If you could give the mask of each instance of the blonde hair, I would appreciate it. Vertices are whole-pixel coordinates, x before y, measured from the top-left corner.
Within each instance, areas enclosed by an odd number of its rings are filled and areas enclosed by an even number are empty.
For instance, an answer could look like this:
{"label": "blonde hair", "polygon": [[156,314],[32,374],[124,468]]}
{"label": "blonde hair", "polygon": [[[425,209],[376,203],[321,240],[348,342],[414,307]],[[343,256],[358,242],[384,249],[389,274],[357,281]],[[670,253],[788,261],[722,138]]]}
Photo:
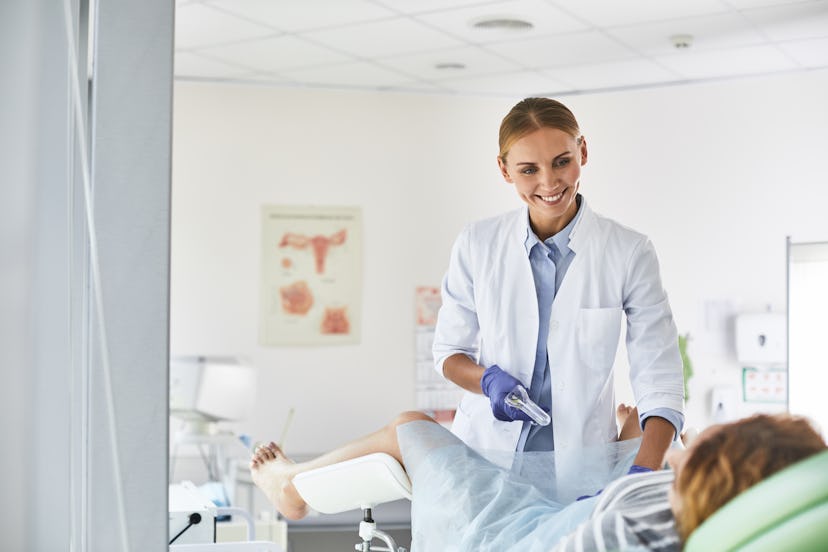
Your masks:
{"label": "blonde hair", "polygon": [[525,99],[516,104],[502,120],[499,133],[499,157],[504,161],[512,146],[515,142],[533,131],[543,128],[554,128],[565,132],[577,140],[581,138],[579,126],[572,112],[560,102],[547,98],[533,98]]}
{"label": "blonde hair", "polygon": [[704,436],[695,444],[677,478],[675,484],[682,503],[676,516],[678,532],[684,540],[703,522],[722,506],[742,492],[773,474],[805,458],[826,449],[826,444],[806,419],[785,414],[775,415],[758,415],[718,427],[709,435]]}

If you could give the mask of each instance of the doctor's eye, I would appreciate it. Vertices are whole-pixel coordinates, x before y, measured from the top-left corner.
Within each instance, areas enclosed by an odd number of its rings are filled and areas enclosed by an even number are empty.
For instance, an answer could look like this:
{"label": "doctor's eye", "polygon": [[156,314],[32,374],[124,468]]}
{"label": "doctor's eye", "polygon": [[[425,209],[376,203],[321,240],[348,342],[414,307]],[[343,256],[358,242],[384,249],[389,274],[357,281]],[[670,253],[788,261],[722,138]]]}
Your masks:
{"label": "doctor's eye", "polygon": [[527,167],[520,170],[520,173],[524,175],[532,175],[536,174],[538,169],[535,167]]}
{"label": "doctor's eye", "polygon": [[553,166],[556,167],[563,167],[567,165],[571,162],[571,157],[564,157],[566,158],[561,158],[553,160]]}

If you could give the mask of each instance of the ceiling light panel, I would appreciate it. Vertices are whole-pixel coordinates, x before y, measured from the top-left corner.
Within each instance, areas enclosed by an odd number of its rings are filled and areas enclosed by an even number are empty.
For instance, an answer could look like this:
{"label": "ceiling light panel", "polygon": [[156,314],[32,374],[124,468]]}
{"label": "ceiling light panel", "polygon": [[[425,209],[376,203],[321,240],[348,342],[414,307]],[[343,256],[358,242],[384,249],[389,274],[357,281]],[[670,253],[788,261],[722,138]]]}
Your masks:
{"label": "ceiling light panel", "polygon": [[200,50],[214,58],[266,72],[278,72],[282,70],[312,65],[320,65],[351,61],[350,57],[290,35],[285,35],[277,37]]}
{"label": "ceiling light panel", "polygon": [[[518,0],[510,2],[501,2],[489,3],[472,7],[449,10],[415,16],[419,20],[433,27],[472,43],[480,44],[528,38],[566,32],[583,30],[587,27],[581,22],[542,0]],[[487,19],[513,19],[526,21],[532,24],[532,28],[523,30],[503,29],[488,29],[474,27],[472,23]]]}
{"label": "ceiling light panel", "polygon": [[728,12],[730,8],[726,3],[720,0],[671,0],[667,1],[637,0],[609,1],[603,0],[555,0],[555,4],[570,13],[595,26],[606,27],[703,15]]}
{"label": "ceiling light panel", "polygon": [[234,42],[275,35],[273,29],[233,16],[229,16],[223,12],[200,4],[187,4],[176,9],[175,34],[175,49],[183,49]]}
{"label": "ceiling light panel", "polygon": [[303,35],[319,43],[339,51],[363,58],[372,58],[461,46],[461,42],[445,34],[414,21],[403,19],[387,20],[307,33]]}
{"label": "ceiling light panel", "polygon": [[364,0],[314,0],[310,2],[298,2],[294,0],[210,0],[210,5],[220,8],[229,12],[239,14],[282,31],[291,32],[332,27],[367,21],[386,19],[397,15],[394,11]]}

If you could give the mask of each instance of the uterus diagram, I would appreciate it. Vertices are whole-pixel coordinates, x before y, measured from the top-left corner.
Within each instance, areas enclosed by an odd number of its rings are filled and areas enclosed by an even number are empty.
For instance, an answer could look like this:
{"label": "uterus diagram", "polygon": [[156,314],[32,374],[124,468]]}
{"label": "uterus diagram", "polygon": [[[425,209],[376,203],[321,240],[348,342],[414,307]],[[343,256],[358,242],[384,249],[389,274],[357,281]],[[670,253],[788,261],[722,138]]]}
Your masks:
{"label": "uterus diagram", "polygon": [[347,236],[346,228],[330,235],[322,235],[320,234],[311,236],[289,232],[284,234],[278,246],[280,248],[288,247],[299,250],[303,250],[310,249],[314,257],[315,265],[315,270],[317,274],[323,274],[325,270],[327,256],[331,247],[340,246],[346,242]]}

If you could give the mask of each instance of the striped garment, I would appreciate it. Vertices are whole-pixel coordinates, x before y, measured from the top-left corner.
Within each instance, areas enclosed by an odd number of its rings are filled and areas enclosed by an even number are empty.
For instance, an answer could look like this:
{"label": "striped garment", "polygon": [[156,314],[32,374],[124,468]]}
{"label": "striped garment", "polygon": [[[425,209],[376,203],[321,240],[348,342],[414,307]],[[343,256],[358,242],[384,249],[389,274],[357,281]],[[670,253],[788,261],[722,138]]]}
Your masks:
{"label": "striped garment", "polygon": [[677,552],[681,550],[681,544],[675,528],[674,518],[668,502],[667,494],[673,480],[673,472],[668,470],[630,475],[613,481],[602,493],[591,517],[555,547],[553,552],[571,552],[641,550],[663,552]]}

